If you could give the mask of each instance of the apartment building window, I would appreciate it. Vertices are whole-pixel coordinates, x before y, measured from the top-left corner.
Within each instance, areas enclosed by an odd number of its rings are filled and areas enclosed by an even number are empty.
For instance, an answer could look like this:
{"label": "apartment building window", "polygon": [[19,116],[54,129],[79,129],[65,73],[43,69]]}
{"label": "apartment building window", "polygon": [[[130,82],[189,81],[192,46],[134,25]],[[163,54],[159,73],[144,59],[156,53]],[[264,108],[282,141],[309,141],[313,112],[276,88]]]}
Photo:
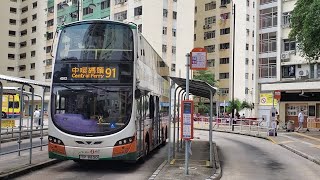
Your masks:
{"label": "apartment building window", "polygon": [[52,49],[52,47],[51,46],[47,46],[46,49],[46,53],[50,53]]}
{"label": "apartment building window", "polygon": [[15,48],[15,43],[13,42],[8,42],[9,49],[10,48]]}
{"label": "apartment building window", "polygon": [[45,73],[45,79],[51,79],[52,73],[53,72],[49,72]]}
{"label": "apartment building window", "polygon": [[172,33],[173,37],[176,37],[176,29],[172,29]]}
{"label": "apartment building window", "polygon": [[177,12],[173,11],[173,19],[177,19]]}
{"label": "apartment building window", "polygon": [[254,29],[252,32],[252,37],[256,36],[255,35]]}
{"label": "apartment building window", "polygon": [[250,4],[250,0],[247,0],[247,5],[249,8]]}
{"label": "apartment building window", "polygon": [[282,78],[294,78],[296,76],[295,73],[296,69],[295,71],[295,65],[290,65],[288,66],[283,66],[281,67],[282,71]]}
{"label": "apartment building window", "polygon": [[176,46],[172,46],[172,53],[175,54],[176,54]]}
{"label": "apartment building window", "polygon": [[15,59],[15,54],[8,54],[8,59],[13,60]]}
{"label": "apartment building window", "polygon": [[36,51],[31,51],[31,57],[35,57],[36,55]]}
{"label": "apartment building window", "polygon": [[282,14],[282,26],[285,27],[289,27],[291,23],[291,12],[286,12]]}
{"label": "apartment building window", "polygon": [[229,58],[220,58],[220,64],[229,64]]}
{"label": "apartment building window", "polygon": [[177,0],[172,0],[175,2],[177,2]]}
{"label": "apartment building window", "polygon": [[31,76],[30,77],[31,80],[35,80],[35,76],[33,75]]}
{"label": "apartment building window", "polygon": [[50,27],[54,25],[54,19],[50,19],[52,20],[48,20],[47,23],[47,27]]}
{"label": "apartment building window", "polygon": [[260,0],[260,5],[266,4],[274,2],[277,2],[279,0]]}
{"label": "apartment building window", "polygon": [[26,69],[26,65],[20,65],[19,67],[19,71],[25,71]]}
{"label": "apartment building window", "polygon": [[89,7],[85,7],[84,9],[83,7],[83,15],[87,15],[93,13],[93,9]]}
{"label": "apartment building window", "polygon": [[121,11],[123,12],[115,13],[114,15],[114,19],[119,21],[123,21],[123,20],[127,19],[127,11]]}
{"label": "apartment building window", "polygon": [[254,74],[252,74],[252,80],[254,80]]}
{"label": "apartment building window", "polygon": [[271,8],[260,10],[260,29],[268,28],[272,27],[276,27],[277,25],[277,7],[273,7]]}
{"label": "apartment building window", "polygon": [[197,6],[196,5],[194,10],[196,15],[197,11]]}
{"label": "apartment building window", "polygon": [[214,67],[215,65],[215,59],[209,59],[207,60],[208,66],[209,67]]}
{"label": "apartment building window", "polygon": [[246,50],[249,50],[249,44],[246,44]]}
{"label": "apartment building window", "polygon": [[194,41],[196,41],[196,34],[194,34]]}
{"label": "apartment building window", "polygon": [[45,61],[45,65],[48,66],[52,65],[52,59],[46,59]]}
{"label": "apartment building window", "polygon": [[171,66],[171,71],[175,71],[176,69],[176,64],[172,63]]}
{"label": "apartment building window", "polygon": [[215,31],[207,31],[209,32],[204,32],[204,38],[205,40],[215,38]]}
{"label": "apartment building window", "polygon": [[284,51],[295,51],[296,49],[296,42],[295,41],[291,41],[288,39],[284,39],[283,42],[283,47]]}
{"label": "apartment building window", "polygon": [[249,75],[249,73],[245,73],[245,79],[248,79]]}
{"label": "apartment building window", "polygon": [[255,2],[253,2],[253,8],[255,8]]}
{"label": "apartment building window", "polygon": [[248,30],[247,28],[246,31],[247,36],[249,36],[250,32],[249,28]]}
{"label": "apartment building window", "polygon": [[26,47],[27,43],[25,40],[24,42],[20,42],[20,48],[22,48]]}
{"label": "apartment building window", "polygon": [[115,5],[122,4],[128,1],[126,0],[115,0]]}
{"label": "apartment building window", "polygon": [[37,6],[37,2],[34,2],[33,4],[33,8],[36,8]]}
{"label": "apartment building window", "polygon": [[197,20],[195,20],[194,23],[194,27],[197,27]]}
{"label": "apartment building window", "polygon": [[142,33],[142,24],[139,24],[138,27],[138,32],[141,33]]}
{"label": "apartment building window", "polygon": [[110,0],[104,0],[106,1],[102,1],[101,4],[101,10],[105,9],[110,7]]}
{"label": "apartment building window", "polygon": [[7,67],[7,71],[14,71],[15,68],[13,67]]}
{"label": "apartment building window", "polygon": [[49,40],[53,39],[53,32],[47,32],[46,37],[47,35],[47,40]]}
{"label": "apartment building window", "polygon": [[252,45],[252,51],[256,50],[254,49],[254,45]]}
{"label": "apartment building window", "polygon": [[223,28],[225,29],[220,29],[220,35],[230,34],[230,28]]}
{"label": "apartment building window", "polygon": [[25,18],[21,20],[21,25],[23,25],[27,23],[29,21],[27,20],[29,19]]}
{"label": "apartment building window", "polygon": [[219,73],[219,79],[229,79],[229,73]]}
{"label": "apartment building window", "polygon": [[219,88],[219,90],[220,94],[225,95],[225,94],[229,94],[229,88]]}
{"label": "apartment building window", "polygon": [[204,46],[205,50],[206,48],[207,53],[211,53],[215,52],[215,45],[211,45],[207,46]]}
{"label": "apartment building window", "polygon": [[230,43],[221,43],[220,46],[220,50],[223,50],[231,48],[230,47]]}
{"label": "apartment building window", "polygon": [[24,30],[20,32],[20,36],[24,36],[27,35],[27,29]]}
{"label": "apartment building window", "polygon": [[9,24],[12,25],[16,25],[16,20],[14,19],[9,19]]}
{"label": "apartment building window", "polygon": [[248,65],[249,63],[249,59],[247,57],[245,60],[245,64]]}
{"label": "apartment building window", "polygon": [[37,29],[36,26],[33,26],[32,29],[32,33],[35,33]]}
{"label": "apartment building window", "polygon": [[220,14],[220,18],[223,20],[230,19],[230,13],[222,13],[224,14]]}
{"label": "apartment building window", "polygon": [[32,19],[33,21],[37,19],[37,14],[33,14],[32,17]]}
{"label": "apartment building window", "polygon": [[31,63],[30,65],[30,69],[35,69],[35,63]]}
{"label": "apartment building window", "polygon": [[245,94],[249,94],[249,88],[247,87],[245,87]]}
{"label": "apartment building window", "polygon": [[16,14],[17,12],[17,8],[14,8],[10,7],[10,13]]}
{"label": "apartment building window", "polygon": [[216,8],[216,3],[212,1],[213,2],[207,3],[205,5],[205,11],[211,10]]}
{"label": "apartment building window", "polygon": [[268,58],[259,58],[259,66],[258,64],[259,72],[259,78],[276,78],[276,57],[272,57]]}
{"label": "apartment building window", "polygon": [[270,32],[272,33],[268,33],[260,34],[259,37],[259,53],[263,53],[276,52],[277,50],[277,36],[276,32]]}
{"label": "apartment building window", "polygon": [[134,8],[134,16],[138,16],[142,15],[142,6],[141,6]]}
{"label": "apartment building window", "polygon": [[17,0],[9,0],[12,2],[17,2]]}
{"label": "apartment building window", "polygon": [[252,59],[252,65],[254,65],[254,59]]}
{"label": "apartment building window", "polygon": [[207,25],[211,24],[216,23],[216,17],[214,16],[210,17],[206,17],[205,20],[205,25]]}
{"label": "apartment building window", "polygon": [[250,19],[250,15],[248,13],[246,16],[246,21],[249,21]]}
{"label": "apartment building window", "polygon": [[163,17],[167,17],[168,15],[168,10],[167,9],[163,9]]}
{"label": "apartment building window", "polygon": [[22,53],[21,55],[20,53],[20,59],[26,59],[26,55],[27,57],[26,53]]}
{"label": "apartment building window", "polygon": [[230,0],[221,0],[221,5],[225,5],[230,4]]}
{"label": "apartment building window", "polygon": [[163,35],[167,35],[167,27],[163,27]]}
{"label": "apartment building window", "polygon": [[28,6],[26,6],[21,9],[21,13],[24,13],[28,11]]}
{"label": "apartment building window", "polygon": [[16,31],[9,30],[9,36],[16,36]]}
{"label": "apartment building window", "polygon": [[167,52],[167,45],[162,45],[162,52],[165,52],[163,53]]}
{"label": "apartment building window", "polygon": [[139,24],[138,27],[138,32],[141,33],[142,33],[142,24]]}

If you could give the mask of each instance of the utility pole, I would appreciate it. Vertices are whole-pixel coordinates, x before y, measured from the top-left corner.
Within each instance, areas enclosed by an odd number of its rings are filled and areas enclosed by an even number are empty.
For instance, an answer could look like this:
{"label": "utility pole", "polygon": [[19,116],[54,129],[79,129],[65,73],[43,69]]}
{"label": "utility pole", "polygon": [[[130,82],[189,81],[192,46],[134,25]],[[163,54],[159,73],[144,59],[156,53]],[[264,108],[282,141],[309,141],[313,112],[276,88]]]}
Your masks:
{"label": "utility pole", "polygon": [[234,83],[234,70],[235,64],[234,66],[235,62],[235,35],[236,19],[236,7],[234,3],[233,5],[232,11],[233,15],[233,53],[232,60],[233,58],[232,65],[232,104],[233,102],[232,109],[232,131],[234,131],[234,110],[235,112],[234,105],[234,90],[235,92]]}

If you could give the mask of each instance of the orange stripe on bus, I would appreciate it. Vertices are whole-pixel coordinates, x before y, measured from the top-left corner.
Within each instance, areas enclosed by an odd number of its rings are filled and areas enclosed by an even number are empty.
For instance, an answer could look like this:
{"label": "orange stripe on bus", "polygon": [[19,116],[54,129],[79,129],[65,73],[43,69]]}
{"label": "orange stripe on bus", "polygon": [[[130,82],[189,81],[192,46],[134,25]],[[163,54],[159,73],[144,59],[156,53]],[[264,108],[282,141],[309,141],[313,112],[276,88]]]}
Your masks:
{"label": "orange stripe on bus", "polygon": [[49,142],[48,147],[48,151],[51,152],[57,153],[59,154],[66,155],[65,147],[64,145],[60,145]]}
{"label": "orange stripe on bus", "polygon": [[113,157],[129,153],[132,153],[137,151],[136,142],[135,137],[134,140],[132,143],[119,146],[115,146],[113,149],[113,153],[112,155]]}

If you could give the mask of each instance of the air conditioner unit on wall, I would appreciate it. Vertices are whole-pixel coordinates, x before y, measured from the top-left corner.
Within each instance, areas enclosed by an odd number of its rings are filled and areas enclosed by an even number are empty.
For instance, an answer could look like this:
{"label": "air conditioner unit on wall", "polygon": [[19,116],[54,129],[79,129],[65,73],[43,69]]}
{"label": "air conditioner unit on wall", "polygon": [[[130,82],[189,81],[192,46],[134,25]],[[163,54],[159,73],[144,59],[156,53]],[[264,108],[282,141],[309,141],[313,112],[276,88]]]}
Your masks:
{"label": "air conditioner unit on wall", "polygon": [[289,59],[290,57],[289,53],[281,53],[281,60]]}
{"label": "air conditioner unit on wall", "polygon": [[309,75],[309,71],[307,70],[301,70],[299,71],[299,75],[300,77],[304,76],[308,76]]}

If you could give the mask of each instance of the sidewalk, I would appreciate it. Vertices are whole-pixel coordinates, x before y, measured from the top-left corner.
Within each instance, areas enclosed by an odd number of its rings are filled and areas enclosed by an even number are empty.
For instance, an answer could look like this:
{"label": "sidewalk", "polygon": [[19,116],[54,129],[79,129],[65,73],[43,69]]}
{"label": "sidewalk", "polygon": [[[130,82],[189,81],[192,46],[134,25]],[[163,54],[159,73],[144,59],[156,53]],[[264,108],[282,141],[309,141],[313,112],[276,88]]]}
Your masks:
{"label": "sidewalk", "polygon": [[171,179],[180,180],[206,179],[214,179],[218,178],[221,174],[220,163],[218,157],[216,144],[213,142],[213,152],[214,157],[213,164],[213,168],[209,166],[209,149],[210,149],[208,141],[196,140],[192,140],[191,148],[192,154],[189,161],[189,175],[185,175],[185,155],[184,150],[176,153],[176,159],[173,159],[170,163],[166,163],[161,166],[158,169],[149,180],[155,179],[156,180],[173,180]]}
{"label": "sidewalk", "polygon": [[44,146],[42,151],[40,151],[40,148],[34,148],[32,154],[32,161],[30,165],[29,162],[29,150],[21,152],[21,156],[18,156],[18,153],[14,153],[3,156],[0,156],[0,179],[10,179],[29,172],[32,171],[60,162],[61,161],[49,159],[48,154],[47,146]]}
{"label": "sidewalk", "polygon": [[[262,131],[262,130],[257,131],[257,128],[251,127],[251,129],[248,127],[243,127],[235,126],[234,130],[233,132],[229,126],[219,126],[218,129],[216,125],[213,130],[214,131],[230,133],[245,135],[261,138],[268,140],[285,148],[311,161],[319,165],[320,165],[320,131],[316,130],[310,130],[310,132],[305,132],[305,130],[298,133],[296,132],[287,132],[284,130],[277,130],[278,136],[267,136],[266,130]],[[197,129],[206,130],[210,129],[208,124],[202,124],[194,127]]]}

